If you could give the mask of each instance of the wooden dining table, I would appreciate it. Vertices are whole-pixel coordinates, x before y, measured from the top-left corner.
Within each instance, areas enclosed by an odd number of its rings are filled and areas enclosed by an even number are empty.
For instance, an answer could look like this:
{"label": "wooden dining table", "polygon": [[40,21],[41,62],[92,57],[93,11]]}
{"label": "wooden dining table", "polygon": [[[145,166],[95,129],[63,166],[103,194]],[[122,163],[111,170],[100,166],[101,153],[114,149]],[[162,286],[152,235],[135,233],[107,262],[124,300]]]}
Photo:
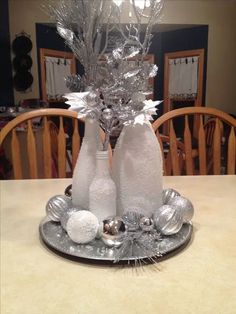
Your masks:
{"label": "wooden dining table", "polygon": [[236,176],[228,176],[180,176],[164,177],[164,188],[173,188],[192,201],[195,211],[193,219],[193,232],[189,243],[175,254],[155,264],[147,264],[142,267],[107,265],[69,259],[49,249],[41,240],[39,234],[39,227],[41,220],[46,216],[45,206],[49,198],[58,194],[63,194],[66,187],[71,183],[71,179],[10,180],[0,182],[1,222],[1,314],[97,314],[101,313],[122,314],[160,314],[186,314],[196,313],[219,314],[236,313]]}

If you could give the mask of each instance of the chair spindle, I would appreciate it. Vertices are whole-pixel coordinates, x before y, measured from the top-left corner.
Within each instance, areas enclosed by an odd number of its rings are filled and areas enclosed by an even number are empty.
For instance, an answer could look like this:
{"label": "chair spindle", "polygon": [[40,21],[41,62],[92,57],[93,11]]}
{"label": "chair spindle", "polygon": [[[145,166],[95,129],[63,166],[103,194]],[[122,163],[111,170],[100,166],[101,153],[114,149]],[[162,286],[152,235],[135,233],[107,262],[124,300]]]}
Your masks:
{"label": "chair spindle", "polygon": [[192,149],[191,134],[190,130],[189,125],[188,115],[185,115],[185,119],[184,136],[184,140],[185,154],[186,172],[187,175],[193,175],[193,166]]}
{"label": "chair spindle", "polygon": [[51,139],[48,121],[46,116],[43,119],[43,136],[42,134],[43,142],[43,150],[44,168],[44,174],[45,178],[51,178],[52,176],[52,160],[51,143]]}
{"label": "chair spindle", "polygon": [[80,136],[78,130],[78,120],[76,119],[74,119],[73,122],[74,127],[72,139],[72,148],[73,146],[72,153],[72,169],[74,169],[78,156],[80,148],[81,142]]}
{"label": "chair spindle", "polygon": [[228,140],[228,152],[227,156],[228,158],[227,163],[228,165],[227,170],[227,174],[235,174],[236,160],[236,141],[234,128],[235,127],[231,126],[230,134]]}
{"label": "chair spindle", "polygon": [[29,165],[30,176],[33,180],[34,179],[38,178],[37,157],[36,148],[35,136],[33,130],[32,124],[32,120],[28,120],[27,126],[28,124],[27,142],[27,149]]}
{"label": "chair spindle", "polygon": [[199,167],[200,175],[205,175],[207,174],[206,157],[206,140],[204,128],[202,115],[200,115],[199,122],[198,140],[198,144],[199,162]]}
{"label": "chair spindle", "polygon": [[12,159],[14,178],[17,179],[21,179],[23,178],[22,174],[21,157],[19,140],[16,131],[15,127],[12,132],[11,147]]}
{"label": "chair spindle", "polygon": [[58,137],[58,170],[59,178],[65,178],[66,176],[66,144],[64,128],[63,123],[63,117],[60,116],[60,123]]}
{"label": "chair spindle", "polygon": [[213,140],[213,174],[216,175],[220,175],[221,171],[221,136],[220,123],[219,118],[216,118],[215,125],[214,135]]}
{"label": "chair spindle", "polygon": [[172,163],[173,175],[180,175],[180,170],[179,159],[177,146],[177,142],[176,135],[173,124],[173,122],[171,119],[170,124],[170,145],[171,159]]}

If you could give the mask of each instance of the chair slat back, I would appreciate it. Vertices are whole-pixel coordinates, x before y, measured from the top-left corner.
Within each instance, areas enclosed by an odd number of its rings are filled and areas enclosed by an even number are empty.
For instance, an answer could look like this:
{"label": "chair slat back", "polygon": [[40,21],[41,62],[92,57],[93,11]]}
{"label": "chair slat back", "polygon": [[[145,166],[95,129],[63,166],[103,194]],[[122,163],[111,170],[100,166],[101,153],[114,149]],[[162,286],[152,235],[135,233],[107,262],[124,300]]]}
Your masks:
{"label": "chair slat back", "polygon": [[180,166],[178,160],[178,155],[177,142],[175,130],[173,125],[173,121],[171,119],[170,124],[170,147],[171,159],[173,171],[174,176],[175,175],[180,175]]}
{"label": "chair slat back", "polygon": [[170,136],[162,135],[164,134],[159,134],[158,130],[157,129],[156,136],[160,144],[163,160],[163,171],[164,175],[171,175],[175,173],[177,175],[182,173],[183,161],[183,157],[184,147],[183,143],[182,143],[176,139],[177,151],[177,157],[178,161],[177,164],[177,168],[173,169],[172,162],[172,157],[170,151]]}
{"label": "chair slat back", "polygon": [[218,175],[221,173],[221,135],[219,119],[217,117],[216,119],[215,128],[213,138],[213,174]]}
{"label": "chair slat back", "polygon": [[20,149],[19,140],[15,129],[13,129],[11,143],[11,151],[13,152],[12,156],[13,168],[14,177],[17,179],[21,179],[23,178],[22,174],[21,159]]}
{"label": "chair slat back", "polygon": [[[167,169],[171,169],[171,175],[193,175],[198,174],[202,175],[211,174],[217,175],[222,174],[235,174],[236,164],[236,140],[235,136],[236,124],[236,119],[226,113],[214,108],[202,107],[188,107],[170,111],[158,118],[153,124],[153,128],[156,134],[158,133],[157,137],[163,141],[163,136],[161,133],[162,126],[166,123],[168,132],[164,135],[169,137],[169,152],[165,154],[165,166],[164,173],[167,174]],[[182,134],[176,132],[176,123],[175,118],[184,116],[184,125]],[[193,121],[193,125],[190,125],[190,121]],[[172,165],[167,165],[169,161]],[[181,144],[176,145],[179,141]],[[190,120],[190,115],[193,118]],[[181,160],[180,156],[184,157]],[[176,135],[178,133],[178,139]]]}
{"label": "chair slat back", "polygon": [[[17,179],[23,179],[24,177],[23,162],[27,162],[28,174],[26,178],[49,178],[56,177],[63,178],[68,176],[67,165],[67,152],[66,141],[71,135],[73,167],[75,165],[80,148],[81,140],[81,136],[79,132],[79,124],[83,125],[83,121],[78,120],[76,112],[71,111],[64,109],[38,109],[20,115],[8,123],[0,132],[0,145],[5,145],[8,140],[10,140],[10,148],[11,152],[10,156],[10,160],[12,164],[13,172],[12,178]],[[40,127],[36,129],[34,126],[34,119],[41,117]],[[41,147],[39,144],[36,134],[36,130],[40,130]],[[70,134],[66,133],[66,123],[69,124],[72,130]],[[19,131],[18,127],[23,125],[25,126],[24,130]],[[56,126],[52,120],[55,119],[59,126]],[[22,135],[24,135],[24,144],[21,140]],[[70,177],[72,174],[73,169],[70,170]]]}
{"label": "chair slat back", "polygon": [[37,155],[36,148],[35,137],[33,131],[32,124],[32,120],[28,120],[27,122],[28,126],[27,137],[27,152],[28,156],[29,164],[30,177],[33,179],[38,178],[37,161]]}
{"label": "chair slat back", "polygon": [[61,178],[65,177],[66,171],[66,154],[65,156],[66,146],[65,133],[64,131],[63,120],[61,116],[60,117],[58,139],[58,166],[59,178]]}
{"label": "chair slat back", "polygon": [[232,125],[231,127],[230,133],[229,137],[228,142],[228,154],[227,158],[228,158],[227,162],[228,166],[227,170],[227,174],[235,174],[236,166],[236,144],[235,129]]}
{"label": "chair slat back", "polygon": [[47,178],[51,178],[52,176],[52,160],[51,141],[50,130],[50,126],[46,116],[43,119],[43,149],[44,167],[44,177]]}
{"label": "chair slat back", "polygon": [[74,123],[74,130],[72,138],[72,163],[73,169],[74,169],[77,159],[77,158],[79,151],[81,143],[81,141],[78,128],[78,123],[75,123],[75,120]]}
{"label": "chair slat back", "polygon": [[188,115],[185,115],[185,119],[184,136],[185,151],[186,165],[186,171],[188,175],[193,175],[193,168],[192,151],[192,145],[191,134],[190,130],[189,123]]}
{"label": "chair slat back", "polygon": [[198,145],[199,161],[200,174],[205,175],[207,174],[206,157],[206,136],[203,123],[203,117],[204,116],[200,115],[199,123],[198,140]]}

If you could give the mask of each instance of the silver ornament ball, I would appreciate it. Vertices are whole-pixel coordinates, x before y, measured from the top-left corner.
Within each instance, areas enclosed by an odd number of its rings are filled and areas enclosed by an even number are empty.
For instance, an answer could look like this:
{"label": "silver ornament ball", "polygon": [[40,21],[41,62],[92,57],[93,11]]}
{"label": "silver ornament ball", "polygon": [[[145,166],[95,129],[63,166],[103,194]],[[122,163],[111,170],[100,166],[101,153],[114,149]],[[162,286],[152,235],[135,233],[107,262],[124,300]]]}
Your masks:
{"label": "silver ornament ball", "polygon": [[125,236],[127,232],[127,228],[122,218],[116,216],[114,217],[109,217],[104,220],[103,221],[103,231],[101,237],[102,240],[106,246],[111,247],[118,247],[123,243]]}
{"label": "silver ornament ball", "polygon": [[128,210],[122,217],[122,218],[129,231],[135,231],[139,229],[140,227],[140,220],[144,215],[135,210]]}
{"label": "silver ornament ball", "polygon": [[56,221],[60,221],[60,219],[63,213],[69,209],[71,206],[72,208],[72,202],[70,198],[64,195],[57,195],[50,198],[46,205],[46,211],[47,215],[51,220]]}
{"label": "silver ornament ball", "polygon": [[69,197],[73,196],[72,195],[72,184],[68,185],[70,186],[67,186],[64,192],[65,195]]}
{"label": "silver ornament ball", "polygon": [[170,235],[178,233],[181,228],[182,228],[183,222],[183,218],[182,213],[174,206],[168,205],[164,205],[154,212],[153,217],[154,222],[156,229],[160,232],[165,235]]}
{"label": "silver ornament ball", "polygon": [[112,109],[108,108],[104,109],[102,112],[102,116],[104,120],[110,120],[112,119],[114,114]]}
{"label": "silver ornament ball", "polygon": [[169,189],[164,189],[162,193],[162,198],[164,206],[165,204],[169,204],[169,200],[170,201],[177,196],[180,196],[180,193],[177,191],[171,188],[167,188]]}
{"label": "silver ornament ball", "polygon": [[184,222],[186,223],[190,222],[193,217],[194,213],[194,208],[192,203],[191,202],[191,201],[184,197],[180,196],[173,198],[169,203],[169,205],[176,206],[177,208],[181,213],[183,217]]}
{"label": "silver ornament ball", "polygon": [[66,226],[67,232],[72,241],[77,242],[75,243],[83,244],[87,243],[91,241],[96,237],[99,225],[99,222],[96,216],[89,211],[85,210],[81,210],[71,214],[67,222]]}
{"label": "silver ornament ball", "polygon": [[148,232],[154,229],[154,222],[152,218],[146,217],[142,217],[140,220],[140,224],[139,224],[141,229],[146,232]]}

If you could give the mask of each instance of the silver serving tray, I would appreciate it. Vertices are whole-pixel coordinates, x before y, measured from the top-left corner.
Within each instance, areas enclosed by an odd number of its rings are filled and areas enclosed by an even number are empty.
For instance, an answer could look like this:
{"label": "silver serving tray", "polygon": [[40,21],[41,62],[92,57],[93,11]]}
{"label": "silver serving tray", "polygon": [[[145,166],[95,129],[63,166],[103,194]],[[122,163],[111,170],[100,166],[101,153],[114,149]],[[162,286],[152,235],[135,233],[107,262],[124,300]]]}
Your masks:
{"label": "silver serving tray", "polygon": [[[77,244],[72,241],[59,223],[45,220],[41,223],[39,227],[40,236],[46,245],[55,252],[65,257],[75,259],[79,261],[84,260],[97,262],[101,261],[108,262],[112,262],[116,259],[117,249],[106,247],[102,241],[96,239],[87,244]],[[169,257],[177,253],[186,246],[190,239],[193,229],[191,224],[184,224],[178,233],[170,236],[163,236],[161,241],[158,241],[158,250],[155,242],[155,249],[151,253],[149,252],[148,256],[138,247],[133,246],[132,252],[120,259],[120,262],[130,262],[140,259],[145,259],[151,256],[157,260]]]}

